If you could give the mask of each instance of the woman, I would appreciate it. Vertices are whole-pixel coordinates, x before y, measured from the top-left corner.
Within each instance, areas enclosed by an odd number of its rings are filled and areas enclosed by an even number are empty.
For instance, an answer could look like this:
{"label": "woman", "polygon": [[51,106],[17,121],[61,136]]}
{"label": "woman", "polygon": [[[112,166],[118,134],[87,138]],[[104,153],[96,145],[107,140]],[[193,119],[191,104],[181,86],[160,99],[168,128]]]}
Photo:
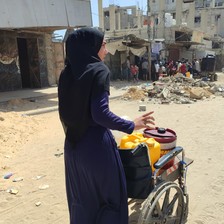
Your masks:
{"label": "woman", "polygon": [[111,112],[108,104],[109,90],[110,82],[109,84],[110,71],[103,62],[107,53],[106,44],[103,33],[93,28],[81,28],[70,34],[66,42],[66,65],[60,76],[58,91],[59,103],[59,115],[64,128],[66,137],[64,147],[66,184],[67,198],[70,216],[70,224],[128,224],[128,214],[127,197],[124,172],[115,141],[110,129],[117,130],[130,134],[135,130],[142,128],[147,128],[154,124],[154,118],[150,115],[154,112],[150,112],[132,121],[122,119]]}

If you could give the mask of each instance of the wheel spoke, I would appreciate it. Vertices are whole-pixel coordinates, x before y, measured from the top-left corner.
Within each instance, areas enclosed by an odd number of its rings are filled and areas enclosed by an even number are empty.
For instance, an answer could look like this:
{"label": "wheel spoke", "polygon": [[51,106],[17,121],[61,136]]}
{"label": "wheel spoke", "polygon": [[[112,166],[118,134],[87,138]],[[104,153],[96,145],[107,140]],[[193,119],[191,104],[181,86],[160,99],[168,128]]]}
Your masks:
{"label": "wheel spoke", "polygon": [[162,208],[162,211],[166,211],[167,207],[169,203],[170,191],[170,189],[168,189],[165,194],[164,200]]}
{"label": "wheel spoke", "polygon": [[166,213],[168,214],[172,214],[173,212],[174,207],[176,202],[178,198],[178,193],[176,193],[173,197],[173,198],[168,207],[167,208]]}

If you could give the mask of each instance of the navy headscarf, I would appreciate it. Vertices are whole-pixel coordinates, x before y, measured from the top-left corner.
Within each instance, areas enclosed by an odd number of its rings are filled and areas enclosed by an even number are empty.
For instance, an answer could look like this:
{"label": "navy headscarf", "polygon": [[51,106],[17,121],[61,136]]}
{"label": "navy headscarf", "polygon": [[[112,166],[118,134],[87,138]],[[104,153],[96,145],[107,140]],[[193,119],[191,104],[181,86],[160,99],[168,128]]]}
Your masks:
{"label": "navy headscarf", "polygon": [[85,69],[87,64],[88,64],[101,61],[99,60],[98,53],[99,51],[103,42],[104,36],[104,34],[96,29],[92,28],[84,28],[77,30],[68,36],[68,38],[66,42],[66,64],[70,66],[73,74],[76,78],[80,77]]}
{"label": "navy headscarf", "polygon": [[103,42],[104,34],[98,30],[93,28],[81,28],[69,35],[66,44],[66,65],[60,76],[58,88],[59,108],[59,112],[60,118],[65,129],[66,137],[71,143],[75,143],[80,140],[87,129],[92,117],[91,118],[90,103],[91,99],[104,91],[109,91],[109,70],[106,65],[102,62],[98,56],[99,51]]}

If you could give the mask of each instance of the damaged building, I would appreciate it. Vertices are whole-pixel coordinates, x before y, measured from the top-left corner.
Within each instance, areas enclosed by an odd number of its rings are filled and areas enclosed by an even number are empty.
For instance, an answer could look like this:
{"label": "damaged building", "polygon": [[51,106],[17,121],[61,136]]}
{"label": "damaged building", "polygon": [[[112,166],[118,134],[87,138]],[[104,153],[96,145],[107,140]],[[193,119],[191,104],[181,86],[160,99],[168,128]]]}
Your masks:
{"label": "damaged building", "polygon": [[[99,9],[100,20],[99,21],[100,26],[105,32],[108,39],[113,40],[133,34],[137,37],[144,40],[149,40],[152,56],[156,55],[161,60],[165,59],[176,61],[180,59],[185,58],[191,61],[195,58],[200,59],[209,55],[215,55],[217,63],[216,64],[215,70],[221,70],[224,66],[224,35],[223,31],[224,7],[224,0],[187,0],[183,1],[175,0],[157,0],[155,1],[149,1],[150,5],[150,11],[147,17],[145,12],[136,6],[131,6],[121,7],[118,5],[110,5],[106,8]],[[120,46],[116,52],[108,57],[108,64],[113,61],[113,57],[119,58]],[[132,54],[131,50],[127,47],[126,55]],[[123,56],[120,62],[122,65]],[[100,5],[103,1],[98,1]],[[114,64],[110,66],[113,68]]]}
{"label": "damaged building", "polygon": [[108,41],[107,45],[107,49],[109,53],[106,58],[105,62],[110,68],[112,76],[111,78],[116,80],[117,79],[122,79],[122,67],[125,62],[126,62],[128,56],[131,64],[139,64],[139,62],[140,58],[147,54],[149,42],[147,40],[139,38],[133,34],[130,34],[123,37],[114,40],[110,39]]}
{"label": "damaged building", "polygon": [[61,69],[64,65],[64,48],[63,43],[55,42],[52,41],[52,35],[55,30],[66,29],[72,29],[81,26],[92,26],[91,9],[90,1],[78,0],[54,0],[50,1],[40,0],[36,1],[32,0],[20,0],[8,1],[0,0],[0,85],[0,91],[8,91],[29,88],[41,88],[57,84],[58,79]]}

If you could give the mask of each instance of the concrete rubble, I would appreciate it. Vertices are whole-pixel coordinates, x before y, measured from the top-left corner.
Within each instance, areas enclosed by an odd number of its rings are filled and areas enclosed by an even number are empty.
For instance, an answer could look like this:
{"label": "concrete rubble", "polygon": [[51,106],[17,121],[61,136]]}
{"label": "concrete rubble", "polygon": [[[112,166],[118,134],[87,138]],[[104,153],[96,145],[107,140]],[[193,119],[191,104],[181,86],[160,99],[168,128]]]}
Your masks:
{"label": "concrete rubble", "polygon": [[182,76],[175,76],[170,77],[164,77],[155,82],[151,84],[142,84],[138,86],[133,86],[129,87],[123,95],[121,99],[127,100],[131,100],[152,101],[153,103],[168,104],[172,103],[181,104],[188,104],[196,102],[198,100],[206,100],[204,99],[220,96],[224,97],[224,85],[216,84],[216,82],[211,82],[208,80],[199,79],[189,78]]}

